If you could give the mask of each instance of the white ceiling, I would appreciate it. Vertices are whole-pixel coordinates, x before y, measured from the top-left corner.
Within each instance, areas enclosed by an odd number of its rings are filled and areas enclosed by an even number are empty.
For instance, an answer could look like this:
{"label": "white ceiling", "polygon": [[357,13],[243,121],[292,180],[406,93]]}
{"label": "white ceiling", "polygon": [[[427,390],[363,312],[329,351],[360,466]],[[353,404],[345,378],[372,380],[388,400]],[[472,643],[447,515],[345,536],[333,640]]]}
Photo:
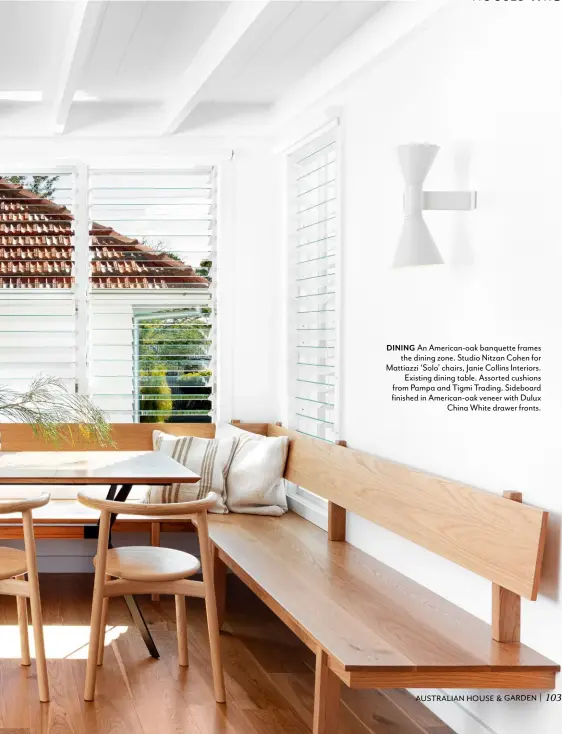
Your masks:
{"label": "white ceiling", "polygon": [[215,131],[235,120],[252,130],[271,119],[276,107],[290,91],[366,23],[386,4],[375,0],[273,0],[267,3],[256,0],[58,0],[0,0],[3,63],[0,67],[0,135],[117,135],[127,133],[153,135]]}

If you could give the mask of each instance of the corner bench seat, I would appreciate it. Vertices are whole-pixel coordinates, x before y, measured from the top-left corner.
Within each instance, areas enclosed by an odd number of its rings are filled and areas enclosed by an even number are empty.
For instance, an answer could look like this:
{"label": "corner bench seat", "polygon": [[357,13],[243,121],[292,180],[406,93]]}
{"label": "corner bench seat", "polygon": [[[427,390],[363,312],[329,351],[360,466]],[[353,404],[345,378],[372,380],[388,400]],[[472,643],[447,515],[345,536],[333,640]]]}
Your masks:
{"label": "corner bench seat", "polygon": [[[292,512],[278,519],[249,515],[210,516],[210,535],[214,558],[214,574],[221,615],[225,604],[227,567],[240,577],[316,654],[313,734],[337,734],[341,681],[353,688],[429,688],[554,689],[558,665],[520,643],[521,597],[534,601],[538,598],[549,512],[522,502],[521,492],[507,491],[499,495],[346,447],[343,441],[333,444],[284,429],[280,424],[235,422],[244,430],[268,437],[287,436],[290,440],[284,478],[318,495],[328,501],[328,533]],[[346,542],[346,516],[349,511],[481,576],[491,583],[492,625],[485,623]],[[71,500],[57,500],[33,514],[39,537],[85,537],[97,520],[97,514]],[[159,429],[177,435],[214,436],[214,424],[113,424],[111,433],[116,450],[152,450],[152,430]],[[114,529],[150,529],[152,544],[159,545],[160,529],[189,529],[192,525],[184,518],[143,518],[119,516]],[[4,451],[48,450],[49,446],[33,435],[31,427],[19,424],[0,424]],[[0,537],[18,537],[20,519],[3,518]],[[96,450],[89,440],[78,439],[72,450]]]}
{"label": "corner bench seat", "polygon": [[219,559],[238,575],[314,652],[319,647],[327,653],[331,670],[350,687],[367,688],[424,687],[509,688],[552,688],[559,666],[521,643],[499,643],[492,639],[489,625],[346,542],[330,542],[325,531],[290,511],[280,519],[246,515],[211,516],[209,531]]}

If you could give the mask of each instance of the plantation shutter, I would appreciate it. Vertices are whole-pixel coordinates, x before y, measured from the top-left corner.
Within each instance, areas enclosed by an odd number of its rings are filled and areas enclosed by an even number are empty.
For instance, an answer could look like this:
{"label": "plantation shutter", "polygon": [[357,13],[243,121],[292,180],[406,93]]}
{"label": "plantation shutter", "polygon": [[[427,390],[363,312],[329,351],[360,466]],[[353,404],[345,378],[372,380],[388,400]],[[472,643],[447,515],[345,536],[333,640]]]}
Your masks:
{"label": "plantation shutter", "polygon": [[75,173],[68,169],[29,171],[0,171],[0,383],[17,391],[27,390],[33,379],[40,375],[58,377],[72,393],[76,389],[77,367],[77,329],[75,283],[75,234],[74,229]]}
{"label": "plantation shutter", "polygon": [[337,126],[300,147],[288,159],[289,253],[290,322],[289,327],[290,349],[290,426],[300,432],[330,441],[337,440],[336,414],[337,388],[338,245],[338,183]]}
{"label": "plantation shutter", "polygon": [[90,174],[90,215],[91,347],[90,374],[93,397],[113,421],[167,422],[210,421],[215,384],[214,375],[214,294],[216,231],[216,173],[210,166],[182,170],[124,171],[92,170]]}

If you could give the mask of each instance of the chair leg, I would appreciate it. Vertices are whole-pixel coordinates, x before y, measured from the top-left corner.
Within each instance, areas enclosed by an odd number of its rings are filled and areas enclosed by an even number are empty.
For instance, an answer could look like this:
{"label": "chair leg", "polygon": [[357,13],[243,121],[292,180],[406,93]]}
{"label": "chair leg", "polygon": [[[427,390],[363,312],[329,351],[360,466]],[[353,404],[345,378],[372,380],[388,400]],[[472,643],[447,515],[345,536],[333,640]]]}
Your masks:
{"label": "chair leg", "polygon": [[[17,610],[20,638],[21,660],[22,665],[27,666],[31,665],[28,629],[28,620],[27,597],[21,596],[16,596],[17,606]],[[25,579],[25,575],[23,575],[18,578]]]}
{"label": "chair leg", "polygon": [[214,582],[213,565],[211,555],[208,531],[208,521],[206,513],[201,513],[198,517],[198,527],[199,541],[205,591],[205,599],[211,658],[215,696],[217,702],[225,703],[225,694],[224,675],[221,655],[217,605]]}
{"label": "chair leg", "polygon": [[[159,522],[152,522],[151,525],[150,535],[151,547],[160,547],[161,523]],[[160,594],[155,593],[151,595],[151,600],[154,602],[160,602]]]}
{"label": "chair leg", "polygon": [[[101,632],[98,646],[97,661],[97,665],[99,666],[103,665],[104,660],[105,640],[105,634],[107,623],[109,601],[109,597],[104,597],[103,600],[102,607],[101,624],[100,622]],[[108,581],[111,577],[106,575],[105,580]]]}
{"label": "chair leg", "polygon": [[177,635],[178,645],[178,657],[179,665],[186,668],[189,664],[188,655],[188,634],[187,625],[186,602],[185,597],[181,595],[176,595],[175,598]]}
{"label": "chair leg", "polygon": [[26,511],[22,513],[24,533],[26,558],[27,562],[31,613],[35,645],[37,676],[40,702],[49,702],[49,688],[45,653],[40,595],[32,517],[31,511]]}
{"label": "chair leg", "polygon": [[86,675],[84,697],[86,701],[93,701],[94,697],[101,630],[104,597],[105,573],[107,554],[107,546],[109,531],[110,513],[103,511],[100,518],[97,553],[90,627],[90,634]]}

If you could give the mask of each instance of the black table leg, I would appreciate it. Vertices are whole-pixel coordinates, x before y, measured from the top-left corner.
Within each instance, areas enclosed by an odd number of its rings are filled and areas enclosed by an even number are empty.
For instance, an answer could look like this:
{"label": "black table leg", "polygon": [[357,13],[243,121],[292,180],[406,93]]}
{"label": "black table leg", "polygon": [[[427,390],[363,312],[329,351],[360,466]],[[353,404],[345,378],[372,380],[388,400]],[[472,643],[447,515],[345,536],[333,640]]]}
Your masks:
{"label": "black table leg", "polygon": [[124,598],[134,622],[137,627],[150,654],[154,658],[159,659],[160,657],[159,652],[151,635],[141,610],[134,596],[130,595],[125,595]]}
{"label": "black table leg", "polygon": [[[125,594],[124,598],[134,622],[138,629],[149,652],[152,657],[157,659],[160,657],[159,652],[154,642],[140,608],[134,596]],[[117,492],[117,485],[111,485],[107,495],[106,499],[111,500],[125,502],[127,499],[132,488],[132,484],[124,484]],[[112,548],[111,530],[118,514],[112,514],[110,518],[110,526],[108,547]]]}

